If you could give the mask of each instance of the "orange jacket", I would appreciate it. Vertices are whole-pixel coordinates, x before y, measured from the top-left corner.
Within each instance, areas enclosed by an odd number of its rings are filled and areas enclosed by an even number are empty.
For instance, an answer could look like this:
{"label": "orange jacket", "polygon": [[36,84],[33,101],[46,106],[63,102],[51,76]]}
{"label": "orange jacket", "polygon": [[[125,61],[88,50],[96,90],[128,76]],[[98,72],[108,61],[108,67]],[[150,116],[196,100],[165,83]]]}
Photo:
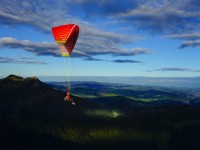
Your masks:
{"label": "orange jacket", "polygon": [[66,95],[65,99],[67,100],[65,101],[69,101],[70,99],[69,95]]}

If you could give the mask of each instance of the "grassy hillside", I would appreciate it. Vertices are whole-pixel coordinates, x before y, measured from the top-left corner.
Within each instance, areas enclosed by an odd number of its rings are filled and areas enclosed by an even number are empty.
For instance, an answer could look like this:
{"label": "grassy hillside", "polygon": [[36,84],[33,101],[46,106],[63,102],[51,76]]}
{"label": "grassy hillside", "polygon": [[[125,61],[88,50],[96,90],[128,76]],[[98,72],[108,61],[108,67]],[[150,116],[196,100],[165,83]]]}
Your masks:
{"label": "grassy hillside", "polygon": [[[188,103],[194,99],[200,98],[200,90],[198,89],[175,88],[160,87],[150,86],[142,86],[136,85],[118,84],[108,83],[88,82],[72,82],[71,85],[71,90],[74,95],[87,98],[89,99],[100,98],[104,97],[104,98],[108,97],[123,96],[130,99],[138,101],[146,102],[150,102],[163,103],[161,102],[157,102],[160,101],[164,101],[164,103],[167,101],[173,101],[185,103]],[[65,91],[66,89],[63,82],[50,82],[52,83],[48,83],[50,87],[57,89]]]}
{"label": "grassy hillside", "polygon": [[159,150],[196,149],[199,147],[200,139],[200,108],[187,105],[175,105],[170,104],[161,106],[157,105],[142,107],[138,107],[137,102],[123,96],[118,96],[98,97],[92,101],[85,98],[72,96],[78,105],[74,106],[63,101],[64,93],[58,90],[53,89],[40,81],[36,78],[28,80],[15,76],[13,76],[0,80],[0,99],[1,103],[0,108],[1,118],[0,127],[0,133],[1,137],[0,144],[0,149],[33,149],[31,150],[40,149],[78,149],[82,150],[95,149],[95,150],[110,149],[120,150],[125,149]]}

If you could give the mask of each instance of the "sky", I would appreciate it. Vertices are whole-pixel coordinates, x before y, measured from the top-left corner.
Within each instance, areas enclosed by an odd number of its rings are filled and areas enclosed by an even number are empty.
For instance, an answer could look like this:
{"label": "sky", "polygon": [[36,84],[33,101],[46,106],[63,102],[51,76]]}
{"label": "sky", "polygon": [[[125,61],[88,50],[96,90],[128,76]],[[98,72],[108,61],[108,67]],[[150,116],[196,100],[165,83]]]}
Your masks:
{"label": "sky", "polygon": [[[198,0],[72,0],[19,0],[0,0],[0,76],[4,77],[10,74],[14,74],[24,76],[62,76],[68,73],[67,71],[70,66],[72,76],[117,76],[130,77],[134,76],[157,77],[193,77],[200,76],[200,1]],[[70,59],[70,63],[60,55],[59,49],[54,40],[51,30],[52,27],[72,23],[77,24],[80,29],[79,37]]]}

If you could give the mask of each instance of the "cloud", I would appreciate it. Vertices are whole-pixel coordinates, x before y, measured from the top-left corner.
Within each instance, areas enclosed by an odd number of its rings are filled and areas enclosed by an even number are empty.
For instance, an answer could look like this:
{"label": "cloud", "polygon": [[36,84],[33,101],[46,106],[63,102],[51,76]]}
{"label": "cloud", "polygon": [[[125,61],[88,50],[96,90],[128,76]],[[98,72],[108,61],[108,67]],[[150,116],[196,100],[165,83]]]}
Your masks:
{"label": "cloud", "polygon": [[179,47],[180,49],[188,47],[195,47],[200,45],[200,33],[188,33],[186,34],[173,34],[165,36],[165,37],[175,39],[184,39],[185,41],[181,43],[181,45]]}
{"label": "cloud", "polygon": [[115,13],[127,11],[129,9],[133,8],[137,6],[137,1],[131,0],[123,0],[123,2],[116,3],[116,1],[114,0],[73,0],[72,3],[76,4],[77,7],[81,10],[82,10],[82,13],[94,15],[94,16],[99,15],[108,15],[115,14]]}
{"label": "cloud", "polygon": [[25,60],[35,60],[35,58],[31,57],[20,57],[20,59]]}
{"label": "cloud", "polygon": [[124,59],[126,60],[115,59],[117,60],[113,60],[112,62],[121,63],[143,63],[141,61],[129,60]]}
{"label": "cloud", "polygon": [[79,40],[76,47],[77,49],[81,50],[87,54],[94,55],[102,55],[109,54],[115,56],[131,56],[143,54],[150,54],[152,53],[149,49],[145,48],[135,48],[129,49],[120,47],[120,45],[116,44],[111,44],[105,40]]}
{"label": "cloud", "polygon": [[63,7],[64,6],[64,2],[62,0],[58,0],[54,2],[47,0],[40,0],[32,2],[31,0],[22,0],[19,2],[14,1],[16,0],[5,1],[7,0],[1,0],[0,3],[0,22],[3,24],[14,26],[19,25],[25,25],[33,27],[40,30],[44,32],[48,32],[51,30],[51,26],[55,25],[56,24],[63,23],[62,19],[63,15],[69,21],[73,21],[72,17],[69,13],[68,15],[68,10]]}
{"label": "cloud", "polygon": [[104,61],[118,63],[143,63],[140,61],[131,60],[123,59],[109,60],[98,59],[91,57],[92,58],[87,58],[83,60],[90,61]]}
{"label": "cloud", "polygon": [[18,40],[14,38],[10,37],[3,37],[5,38],[0,38],[0,48],[7,47],[14,49],[16,49],[16,48],[25,50],[29,52],[31,52],[37,55],[48,55],[59,56],[58,50],[57,52],[56,50],[57,48],[55,44],[46,42],[40,43],[34,43],[27,40],[21,41]]}
{"label": "cloud", "polygon": [[[27,40],[21,41],[18,40],[14,38],[10,37],[3,37],[5,38],[0,38],[0,48],[7,47],[14,49],[22,49],[26,51],[34,53],[35,55],[42,56],[50,56],[59,57],[61,56],[59,50],[58,46],[54,43],[47,42],[35,43]],[[88,57],[88,55],[82,52],[75,50],[74,52],[74,56],[77,57]]]}
{"label": "cloud", "polygon": [[167,35],[166,37],[174,39],[187,39],[191,40],[200,39],[200,33],[189,33],[187,34],[177,34]]}
{"label": "cloud", "polygon": [[188,47],[193,47],[200,46],[200,40],[192,40],[188,41],[182,42],[179,48],[182,48],[180,49]]}
{"label": "cloud", "polygon": [[46,62],[38,61],[32,61],[22,60],[18,60],[8,57],[0,57],[0,63],[8,63],[23,64],[34,64],[43,65],[48,64]]}
{"label": "cloud", "polygon": [[106,61],[108,60],[104,60],[91,57],[87,57],[89,58],[85,58],[84,60],[89,61]]}
{"label": "cloud", "polygon": [[130,43],[136,40],[132,39],[131,38],[131,37],[114,33],[110,32],[103,32],[96,29],[93,29],[91,28],[87,30],[86,27],[84,30],[85,34],[80,35],[80,39],[78,39],[77,44],[75,48],[78,50],[83,52],[87,54],[94,55],[101,55],[110,54],[116,56],[120,56],[118,55],[125,56],[141,54],[148,54],[152,53],[149,49],[145,48],[133,48],[131,49],[123,48],[122,45]]}
{"label": "cloud", "polygon": [[167,68],[162,68],[151,70],[152,71],[165,71],[163,72],[168,71],[174,71],[187,72],[200,72],[200,70],[198,70],[187,68],[173,67],[165,67]]}
{"label": "cloud", "polygon": [[118,12],[114,14],[113,13],[110,17],[114,18],[118,18],[121,22],[127,22],[127,24],[131,24],[133,27],[137,27],[139,29],[156,32],[177,33],[189,32],[194,31],[198,31],[200,24],[199,20],[200,14],[200,5],[198,0],[194,0],[190,1],[186,0],[177,0],[176,2],[168,0],[164,0],[158,1],[157,0],[153,1],[144,0],[137,4],[137,7],[130,8],[125,11]]}
{"label": "cloud", "polygon": [[[94,35],[95,29],[93,21],[98,18],[107,21],[112,20],[122,25],[131,26],[135,29],[135,28],[156,32],[185,33],[193,31],[198,31],[200,24],[199,20],[200,14],[200,4],[199,0],[176,0],[176,2],[169,0],[151,0],[153,1],[145,0],[123,0],[123,2],[117,2],[114,0],[58,0],[54,1],[48,0],[38,0],[33,2],[30,0],[22,0],[18,3],[14,0],[0,0],[0,22],[5,24],[14,26],[20,24],[31,26],[45,32],[49,32],[53,26],[69,22],[73,22],[79,24],[82,29],[81,34],[90,36]],[[101,36],[101,31],[97,34]],[[86,22],[85,20],[89,21],[91,22]],[[105,32],[104,34],[110,34]]]}
{"label": "cloud", "polygon": [[[82,5],[87,2],[79,1],[72,2],[68,0],[64,1],[62,0],[58,0],[54,2],[48,0],[36,1],[33,2],[29,0],[23,0],[17,3],[13,0],[8,1],[6,0],[2,0],[0,3],[0,23],[9,26],[25,25],[36,29],[49,34],[51,33],[51,28],[57,25],[69,23],[77,23],[80,27],[80,32],[76,47],[75,48],[77,51],[76,56],[82,56],[82,54],[87,55],[94,55],[105,54],[120,55],[118,54],[127,55],[135,55],[135,52],[132,50],[121,48],[125,44],[132,43],[140,38],[139,36],[135,36],[125,35],[117,33],[104,31],[98,29],[91,24],[87,22],[80,20],[79,14],[75,15],[77,18],[69,14],[74,12],[73,8],[74,8],[78,5],[82,6]],[[59,56],[55,49],[57,48],[54,44],[50,43],[32,43],[28,41],[23,41],[19,42],[15,41],[25,50],[34,51],[33,49],[39,49],[39,51],[34,53],[36,53],[39,55],[48,55]],[[102,1],[98,4],[103,6],[106,1]],[[18,45],[11,44],[10,47],[13,48]],[[110,1],[109,4],[110,5],[116,2]],[[44,50],[43,48],[44,47],[48,50]],[[148,52],[142,53],[147,54]],[[30,45],[32,46],[25,46]]]}
{"label": "cloud", "polygon": [[[72,57],[81,57],[91,59],[93,55],[101,55],[110,54],[116,56],[129,56],[145,54],[151,54],[151,53],[148,49],[142,48],[134,48],[130,50],[129,49],[116,47],[110,45],[105,42],[102,46],[99,46],[99,47],[95,45],[95,42],[92,42],[92,43],[89,41],[85,43],[80,41],[76,48],[79,49],[83,50],[84,51],[79,51],[75,49],[72,54]],[[60,52],[58,46],[54,43],[47,42],[35,43],[27,40],[21,41],[11,37],[3,37],[5,38],[0,38],[0,48],[7,47],[14,49],[19,48],[17,49],[22,49],[26,51],[34,53],[35,55],[42,56],[49,56],[60,57]]]}
{"label": "cloud", "polygon": [[134,28],[141,29],[147,31],[151,33],[191,33],[191,31],[198,31],[200,24],[199,20],[200,14],[200,4],[199,0],[176,0],[176,2],[169,0],[151,0],[153,1],[145,0],[125,0],[119,3],[113,0],[76,0],[72,2],[77,6],[77,7],[81,14],[85,16],[94,20],[96,18],[103,18],[104,20],[108,19],[118,22],[118,24],[122,24]]}

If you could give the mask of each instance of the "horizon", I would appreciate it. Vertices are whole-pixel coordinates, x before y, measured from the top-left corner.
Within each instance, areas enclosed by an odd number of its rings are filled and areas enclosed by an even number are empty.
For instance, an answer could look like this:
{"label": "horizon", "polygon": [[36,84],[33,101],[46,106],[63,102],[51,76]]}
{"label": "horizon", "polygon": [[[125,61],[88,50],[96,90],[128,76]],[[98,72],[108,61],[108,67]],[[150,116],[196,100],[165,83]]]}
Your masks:
{"label": "horizon", "polygon": [[[103,83],[122,84],[132,85],[141,86],[156,86],[160,87],[177,88],[190,88],[199,89],[200,87],[200,77],[144,77],[140,76],[134,77],[135,76],[129,77],[115,76],[74,76],[72,77],[71,78],[71,82],[92,82]],[[68,77],[66,76],[19,76],[24,78],[31,77],[36,77],[43,82],[47,83],[54,82],[68,82]],[[9,76],[3,77],[0,76],[0,80]],[[11,74],[9,75],[13,75],[15,74]],[[15,75],[18,76],[20,75]]]}
{"label": "horizon", "polygon": [[[200,53],[199,49],[200,43],[200,33],[199,29],[200,25],[198,21],[200,14],[198,0],[177,0],[176,2],[163,0],[159,1],[151,1],[123,0],[123,3],[116,3],[111,0],[106,1],[102,0],[97,1],[87,0],[80,1],[78,0],[73,1],[57,0],[54,3],[49,0],[40,0],[34,3],[29,0],[25,0],[21,2],[2,0],[0,3],[0,65],[1,70],[0,76],[5,76],[11,74],[18,74],[22,76],[66,76],[70,74],[72,76],[93,76],[146,77],[193,77],[200,76],[199,59]],[[80,34],[69,62],[62,58],[59,49],[54,40],[51,30],[52,27],[64,24],[69,24],[74,23],[80,26]]]}

